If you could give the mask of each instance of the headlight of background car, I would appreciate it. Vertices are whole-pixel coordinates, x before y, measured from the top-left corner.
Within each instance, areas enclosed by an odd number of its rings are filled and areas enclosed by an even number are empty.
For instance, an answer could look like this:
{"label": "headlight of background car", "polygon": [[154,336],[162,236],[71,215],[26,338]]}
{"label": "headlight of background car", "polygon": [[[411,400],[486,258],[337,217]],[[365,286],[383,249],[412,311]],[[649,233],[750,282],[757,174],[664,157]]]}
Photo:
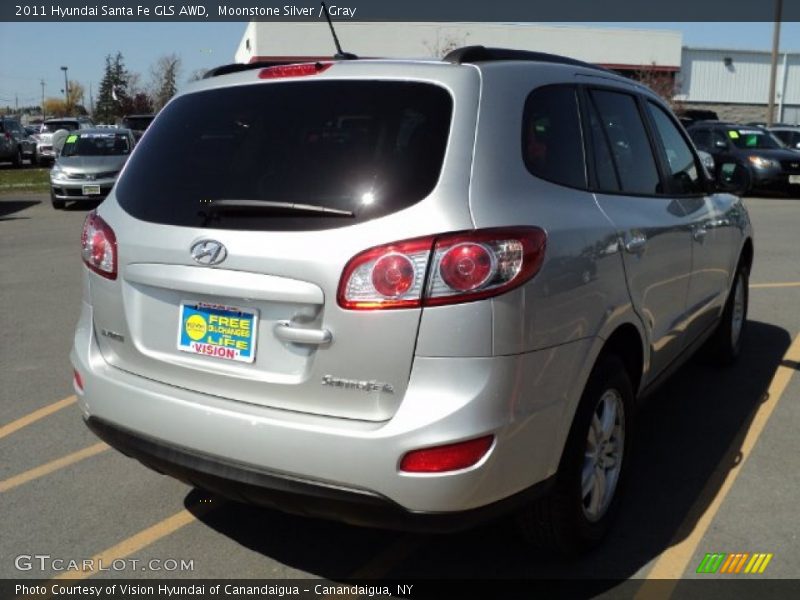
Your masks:
{"label": "headlight of background car", "polygon": [[748,156],[749,162],[754,166],[758,168],[780,168],[780,163],[776,160],[765,158],[758,156]]}

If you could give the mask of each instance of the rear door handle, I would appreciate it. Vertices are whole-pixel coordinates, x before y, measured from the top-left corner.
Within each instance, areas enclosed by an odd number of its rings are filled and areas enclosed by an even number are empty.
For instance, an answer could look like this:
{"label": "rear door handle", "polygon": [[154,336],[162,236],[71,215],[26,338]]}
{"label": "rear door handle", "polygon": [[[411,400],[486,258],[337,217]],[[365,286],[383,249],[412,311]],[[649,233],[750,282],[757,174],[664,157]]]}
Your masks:
{"label": "rear door handle", "polygon": [[693,233],[693,237],[695,241],[702,242],[706,236],[708,232],[705,226],[701,226],[696,228]]}
{"label": "rear door handle", "polygon": [[624,245],[625,250],[630,253],[635,254],[641,254],[646,250],[647,239],[642,233],[638,233],[630,238]]}
{"label": "rear door handle", "polygon": [[332,335],[330,331],[326,329],[311,329],[293,326],[290,321],[280,321],[275,324],[274,329],[275,336],[281,340],[287,342],[302,344],[317,345],[328,344],[332,339]]}

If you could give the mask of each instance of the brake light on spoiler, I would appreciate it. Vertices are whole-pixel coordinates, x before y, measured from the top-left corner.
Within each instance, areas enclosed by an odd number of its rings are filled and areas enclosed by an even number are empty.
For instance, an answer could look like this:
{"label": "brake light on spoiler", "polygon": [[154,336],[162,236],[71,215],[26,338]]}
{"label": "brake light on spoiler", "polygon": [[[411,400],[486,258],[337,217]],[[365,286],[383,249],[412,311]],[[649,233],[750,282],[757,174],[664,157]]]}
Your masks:
{"label": "brake light on spoiler", "polygon": [[332,66],[333,62],[316,62],[312,63],[304,63],[272,66],[261,69],[258,76],[261,79],[273,79],[306,76],[318,74],[326,70]]}
{"label": "brake light on spoiler", "polygon": [[547,236],[543,229],[533,227],[508,227],[458,232],[394,242],[366,250],[353,257],[346,265],[340,280],[337,298],[340,307],[355,310],[373,310],[445,305],[479,300],[504,293],[521,285],[532,278],[539,270],[543,262]]}

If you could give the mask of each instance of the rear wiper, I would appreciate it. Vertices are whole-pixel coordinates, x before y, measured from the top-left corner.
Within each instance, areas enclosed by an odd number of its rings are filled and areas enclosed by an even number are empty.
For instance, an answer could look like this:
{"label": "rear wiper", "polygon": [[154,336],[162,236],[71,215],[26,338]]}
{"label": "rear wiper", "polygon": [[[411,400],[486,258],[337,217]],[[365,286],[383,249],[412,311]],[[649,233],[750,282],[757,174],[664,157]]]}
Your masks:
{"label": "rear wiper", "polygon": [[207,224],[216,214],[237,212],[242,211],[251,212],[294,213],[298,215],[317,216],[346,217],[352,218],[356,215],[351,211],[338,209],[317,205],[303,204],[287,202],[244,199],[219,199],[208,201],[202,201],[203,205],[208,207],[208,211],[201,211],[197,213],[204,218],[203,225]]}

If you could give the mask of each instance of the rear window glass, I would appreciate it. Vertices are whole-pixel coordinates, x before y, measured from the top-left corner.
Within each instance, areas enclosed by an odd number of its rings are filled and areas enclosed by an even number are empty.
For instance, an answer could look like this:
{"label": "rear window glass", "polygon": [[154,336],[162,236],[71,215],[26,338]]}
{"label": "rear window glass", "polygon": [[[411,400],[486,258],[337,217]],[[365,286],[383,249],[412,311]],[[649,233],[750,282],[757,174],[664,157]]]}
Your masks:
{"label": "rear window glass", "polygon": [[[425,83],[380,81],[328,81],[247,85],[200,92],[177,98],[162,111],[157,124],[142,140],[117,185],[116,194],[121,206],[136,218],[163,224],[249,230],[309,230],[334,228],[381,217],[410,206],[429,195],[438,180],[448,139],[453,100],[444,88]],[[294,211],[290,205],[309,205],[319,210]],[[322,208],[338,212],[321,215]]]}

